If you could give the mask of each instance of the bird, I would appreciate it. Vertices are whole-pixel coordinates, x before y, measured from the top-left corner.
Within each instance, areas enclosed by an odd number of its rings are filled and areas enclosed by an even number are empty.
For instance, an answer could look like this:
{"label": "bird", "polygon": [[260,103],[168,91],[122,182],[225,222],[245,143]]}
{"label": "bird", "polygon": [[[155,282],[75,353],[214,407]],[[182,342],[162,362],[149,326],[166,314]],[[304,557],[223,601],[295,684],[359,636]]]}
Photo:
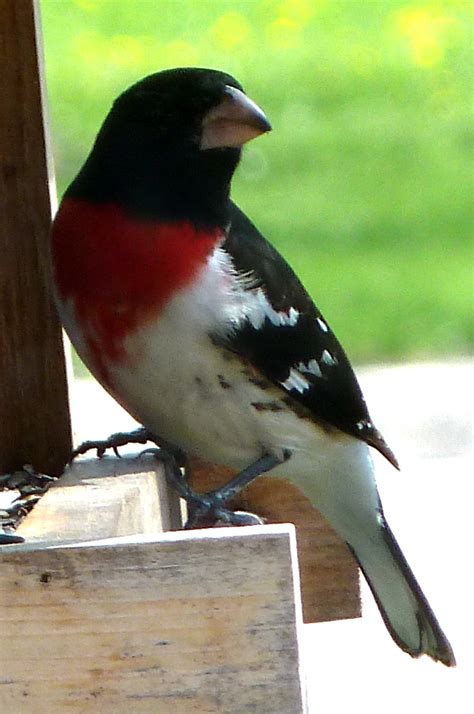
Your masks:
{"label": "bird", "polygon": [[[373,422],[347,354],[291,267],[231,198],[231,183],[245,144],[272,130],[267,116],[232,75],[213,69],[185,67],[158,71],[131,85],[115,100],[80,171],[65,192],[51,230],[53,288],[60,319],[80,357],[99,382],[146,430],[177,450],[239,471],[233,482],[240,487],[264,472],[293,481],[347,543],[370,587],[385,624],[396,645],[413,657],[425,655],[448,666],[455,665],[454,653],[387,522],[376,486],[372,450],[378,451],[397,469],[396,458]],[[291,233],[291,209],[289,205],[287,230]]]}

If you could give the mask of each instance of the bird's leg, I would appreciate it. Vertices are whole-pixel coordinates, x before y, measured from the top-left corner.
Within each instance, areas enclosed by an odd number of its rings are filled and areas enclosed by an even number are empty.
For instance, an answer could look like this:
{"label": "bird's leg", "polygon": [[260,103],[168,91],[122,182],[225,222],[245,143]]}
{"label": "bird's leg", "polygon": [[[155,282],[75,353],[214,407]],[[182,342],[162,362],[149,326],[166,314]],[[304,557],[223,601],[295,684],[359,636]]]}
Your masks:
{"label": "bird's leg", "polygon": [[[233,490],[228,497],[226,491],[230,483],[218,490],[202,494],[195,491],[188,482],[190,468],[188,463],[180,464],[172,452],[164,449],[150,447],[141,452],[153,454],[158,461],[162,464],[167,482],[175,489],[178,494],[186,503],[188,510],[189,518],[184,528],[188,529],[198,527],[204,521],[212,525],[218,521],[227,525],[248,525],[263,524],[262,519],[256,515],[242,511],[234,511],[224,508],[224,502],[237,493],[239,489]],[[259,475],[257,472],[252,479]],[[220,498],[221,489],[223,494]]]}
{"label": "bird's leg", "polygon": [[95,449],[98,458],[102,458],[107,449],[112,449],[117,457],[121,457],[118,449],[129,444],[145,444],[152,441],[157,446],[143,449],[139,455],[150,453],[163,464],[167,481],[175,488],[180,496],[188,502],[195,496],[194,492],[187,483],[187,474],[189,470],[189,465],[185,452],[160,437],[157,437],[145,427],[140,427],[130,432],[117,432],[112,434],[104,440],[91,440],[83,442],[72,453],[71,462],[77,457]]}
{"label": "bird's leg", "polygon": [[232,499],[244,488],[259,476],[269,471],[290,457],[290,453],[285,451],[283,460],[271,454],[266,454],[234,476],[228,483],[221,487],[203,494],[196,494],[185,481],[186,495],[183,491],[180,495],[187,501],[190,512],[190,516],[185,526],[187,529],[195,527],[200,519],[210,517],[230,525],[250,525],[259,524],[263,522],[257,515],[240,511],[232,511],[224,507],[225,503]]}
{"label": "bird's leg", "polygon": [[189,518],[184,528],[189,529],[197,527],[204,520],[238,526],[247,525],[261,525],[263,522],[261,518],[255,514],[243,511],[235,511],[225,508],[225,503],[233,498],[244,488],[259,476],[273,468],[289,458],[289,452],[284,454],[283,460],[273,455],[266,454],[233,477],[230,481],[220,488],[201,494],[196,492],[190,485],[186,476],[189,471],[189,465],[185,463],[185,474],[183,474],[179,464],[173,454],[167,450],[149,448],[142,453],[153,453],[163,465],[167,481],[187,503]]}

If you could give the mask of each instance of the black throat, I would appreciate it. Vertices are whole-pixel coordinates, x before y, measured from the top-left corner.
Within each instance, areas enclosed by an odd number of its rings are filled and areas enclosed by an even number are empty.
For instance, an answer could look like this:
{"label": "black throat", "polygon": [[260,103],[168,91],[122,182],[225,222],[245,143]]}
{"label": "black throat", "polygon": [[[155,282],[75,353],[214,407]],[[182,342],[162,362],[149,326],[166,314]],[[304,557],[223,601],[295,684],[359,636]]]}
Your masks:
{"label": "black throat", "polygon": [[139,125],[134,132],[129,125],[125,135],[121,136],[116,127],[108,125],[106,121],[97,138],[91,154],[76,178],[66,191],[66,196],[79,198],[97,203],[117,203],[130,215],[147,220],[181,221],[188,220],[201,228],[225,228],[229,221],[229,200],[231,179],[240,159],[241,149],[225,148],[201,151],[194,142],[175,142],[172,137],[166,142],[157,140],[156,136],[149,136]]}

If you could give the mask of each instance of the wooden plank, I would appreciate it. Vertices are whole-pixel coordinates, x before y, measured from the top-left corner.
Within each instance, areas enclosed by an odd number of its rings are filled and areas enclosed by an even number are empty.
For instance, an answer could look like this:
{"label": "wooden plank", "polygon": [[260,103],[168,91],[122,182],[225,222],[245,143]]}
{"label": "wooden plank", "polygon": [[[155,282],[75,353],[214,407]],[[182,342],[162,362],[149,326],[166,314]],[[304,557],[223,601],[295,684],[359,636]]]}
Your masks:
{"label": "wooden plank", "polygon": [[28,714],[60,714],[67,712],[150,712],[164,714],[299,714],[303,711],[297,634],[301,624],[301,610],[294,597],[297,578],[294,531],[290,525],[246,528],[212,529],[206,531],[170,533],[157,540],[143,538],[141,543],[126,539],[69,547],[38,548],[14,545],[0,552],[0,626],[4,645],[0,650],[0,710]]}
{"label": "wooden plank", "polygon": [[[291,522],[296,526],[304,622],[316,622],[361,617],[360,590],[358,568],[346,545],[304,495],[290,482],[268,476],[261,476],[253,483],[232,503],[233,507],[256,513],[270,523]],[[228,469],[195,459],[192,462],[192,482],[197,491],[211,490],[226,482],[235,473]]]}
{"label": "wooden plank", "polygon": [[179,499],[176,493],[167,486],[161,465],[151,455],[144,455],[139,458],[126,458],[106,457],[102,459],[80,459],[68,467],[63,477],[51,487],[17,529],[17,534],[23,536],[29,544],[42,542],[57,543],[86,541],[117,536],[144,534],[157,534],[182,527],[182,522]]}
{"label": "wooden plank", "polygon": [[44,87],[41,48],[37,31],[37,3],[30,0],[1,0],[0,5],[0,292],[0,421],[2,432],[0,443],[0,473],[12,471],[30,462],[38,471],[59,474],[67,460],[71,447],[64,355],[60,328],[50,293],[48,234],[51,222],[50,183],[54,185],[43,116]]}

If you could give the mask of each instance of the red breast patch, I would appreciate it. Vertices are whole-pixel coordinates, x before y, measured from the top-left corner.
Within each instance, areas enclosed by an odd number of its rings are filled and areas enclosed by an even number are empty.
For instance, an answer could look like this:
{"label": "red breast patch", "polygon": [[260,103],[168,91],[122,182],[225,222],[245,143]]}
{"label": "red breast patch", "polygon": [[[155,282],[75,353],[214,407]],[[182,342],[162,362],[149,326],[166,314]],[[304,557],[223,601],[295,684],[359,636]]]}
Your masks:
{"label": "red breast patch", "polygon": [[93,204],[83,200],[67,198],[63,201],[54,222],[52,234],[53,263],[57,290],[62,300],[72,299],[76,318],[83,332],[97,367],[106,379],[105,359],[115,361],[124,359],[123,338],[139,325],[157,317],[160,311],[174,293],[189,283],[222,237],[221,229],[209,231],[197,230],[189,221],[175,222],[161,222],[131,218],[116,204]]}

